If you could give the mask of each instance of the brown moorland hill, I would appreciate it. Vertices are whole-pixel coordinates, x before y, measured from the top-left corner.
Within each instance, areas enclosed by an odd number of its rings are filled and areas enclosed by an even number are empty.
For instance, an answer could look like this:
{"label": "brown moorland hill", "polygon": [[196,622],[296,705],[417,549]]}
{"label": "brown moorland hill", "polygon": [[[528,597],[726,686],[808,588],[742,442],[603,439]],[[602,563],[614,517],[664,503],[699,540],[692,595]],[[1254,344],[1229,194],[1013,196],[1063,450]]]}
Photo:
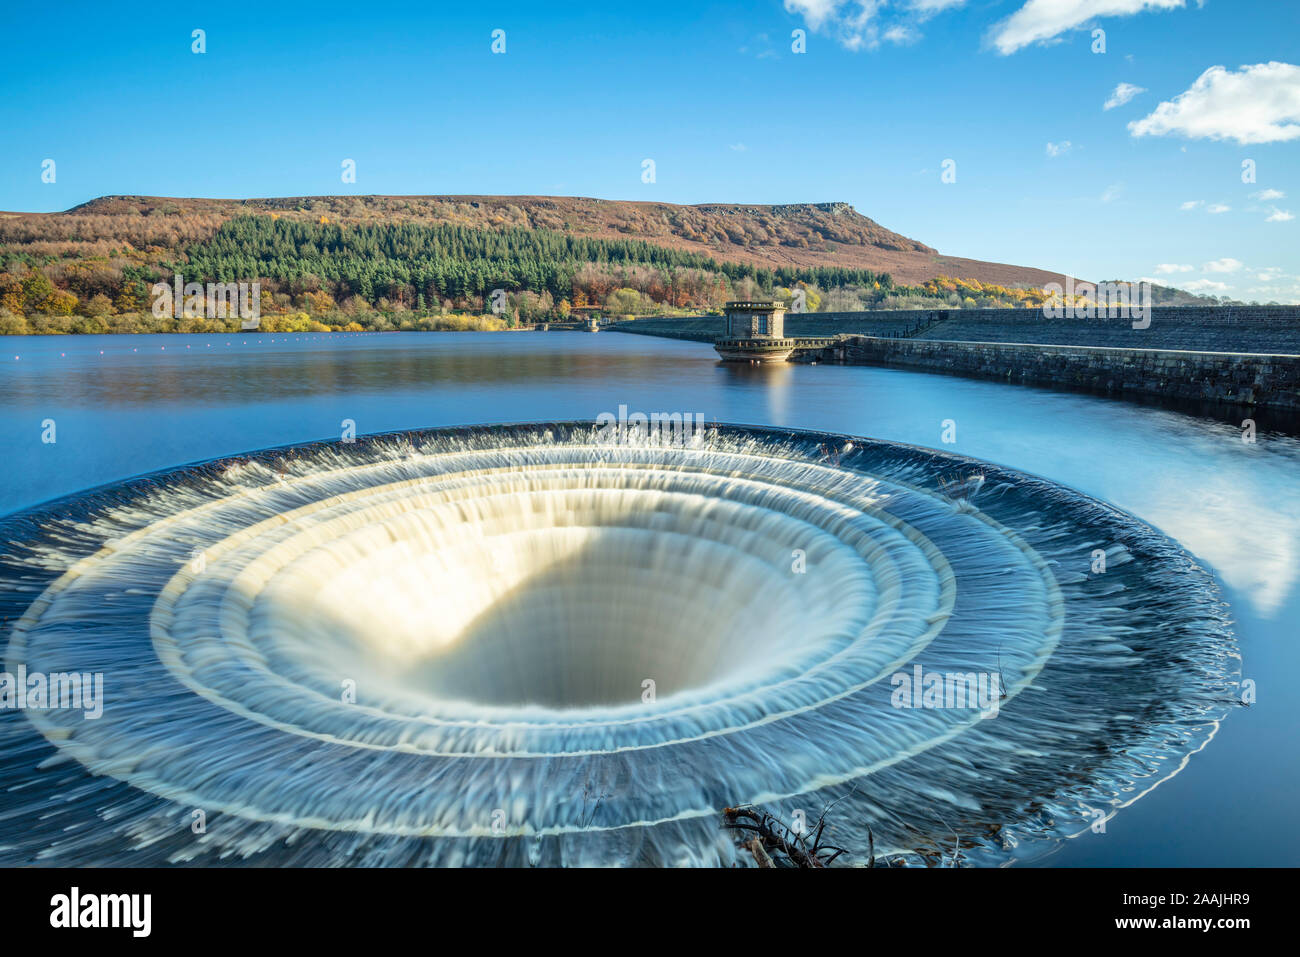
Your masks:
{"label": "brown moorland hill", "polygon": [[1006,286],[1034,286],[1063,281],[1063,274],[1043,269],[948,256],[923,243],[889,230],[842,202],[774,205],[724,204],[681,205],[574,197],[464,195],[460,196],[316,196],[235,200],[130,196],[105,196],[60,213],[0,213],[6,237],[53,253],[76,243],[124,241],[141,250],[151,247],[173,248],[211,236],[227,219],[242,215],[274,213],[285,217],[340,222],[385,222],[452,223],[474,228],[524,227],[568,231],[598,239],[640,239],[657,245],[703,254],[718,260],[776,267],[837,266],[887,272],[899,283],[916,284],[944,275]]}

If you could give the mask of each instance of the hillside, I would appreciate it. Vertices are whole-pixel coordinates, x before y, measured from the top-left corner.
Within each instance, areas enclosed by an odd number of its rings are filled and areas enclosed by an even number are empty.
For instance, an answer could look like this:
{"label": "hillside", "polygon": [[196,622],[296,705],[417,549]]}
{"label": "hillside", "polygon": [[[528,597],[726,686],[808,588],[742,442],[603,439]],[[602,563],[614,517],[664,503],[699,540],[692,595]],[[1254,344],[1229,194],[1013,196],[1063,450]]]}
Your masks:
{"label": "hillside", "polygon": [[693,206],[571,197],[505,196],[335,196],[236,200],[106,196],[58,214],[0,213],[0,243],[57,255],[70,253],[69,245],[98,241],[126,241],[139,251],[151,246],[173,249],[211,237],[222,224],[236,217],[263,214],[319,222],[322,216],[332,223],[381,223],[452,224],[474,229],[518,228],[552,230],[595,239],[634,239],[720,261],[776,269],[834,267],[888,274],[896,284],[914,285],[944,275],[1011,287],[1064,281],[1060,272],[949,256],[884,227],[841,202],[770,205],[706,204]]}
{"label": "hillside", "polygon": [[[842,203],[751,206],[716,204],[693,206],[553,197],[316,197],[234,200],[106,196],[59,214],[0,213],[0,334],[230,331],[240,322],[213,299],[217,283],[245,283],[243,309],[260,314],[266,331],[500,328],[569,319],[574,312],[595,311],[608,316],[687,316],[720,312],[726,300],[772,296],[811,312],[843,313],[864,310],[1038,308],[1046,296],[1043,286],[1066,278],[1044,270],[943,256],[929,246],[886,229]],[[179,276],[209,295],[168,307],[162,297]],[[1156,304],[1188,294],[1157,289]]]}

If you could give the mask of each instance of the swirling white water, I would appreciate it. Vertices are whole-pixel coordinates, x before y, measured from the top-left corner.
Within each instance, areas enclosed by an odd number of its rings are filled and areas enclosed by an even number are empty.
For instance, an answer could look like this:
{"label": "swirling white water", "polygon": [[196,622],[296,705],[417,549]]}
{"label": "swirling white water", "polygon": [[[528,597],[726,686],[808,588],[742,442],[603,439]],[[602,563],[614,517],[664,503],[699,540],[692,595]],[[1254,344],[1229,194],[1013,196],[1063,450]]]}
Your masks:
{"label": "swirling white water", "polygon": [[[14,619],[6,667],[105,674],[105,713],[96,721],[70,710],[29,711],[0,721],[8,792],[0,811],[31,826],[0,850],[3,860],[122,863],[228,859],[259,863],[716,864],[738,860],[734,838],[720,827],[721,807],[752,802],[815,819],[829,806],[833,841],[862,863],[870,829],[877,855],[999,863],[1083,829],[1168,776],[1211,737],[1228,704],[1239,660],[1212,582],[1178,547],[1129,516],[1058,486],[972,461],[904,446],[814,433],[714,427],[695,446],[607,442],[591,425],[538,425],[409,433],[260,453],[96,491],[10,520],[1,601]],[[897,708],[892,677],[921,672],[997,675],[1002,689],[993,717],[971,708]]]}

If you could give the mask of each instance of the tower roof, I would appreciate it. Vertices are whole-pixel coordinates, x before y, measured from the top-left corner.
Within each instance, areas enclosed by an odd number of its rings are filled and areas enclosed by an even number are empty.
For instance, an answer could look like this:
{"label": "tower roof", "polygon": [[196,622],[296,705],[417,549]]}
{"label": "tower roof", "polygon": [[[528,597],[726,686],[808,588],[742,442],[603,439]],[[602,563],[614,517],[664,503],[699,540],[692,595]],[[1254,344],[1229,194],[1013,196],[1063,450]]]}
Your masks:
{"label": "tower roof", "polygon": [[740,301],[729,301],[724,304],[725,311],[773,311],[785,309],[785,304],[777,300],[742,300]]}

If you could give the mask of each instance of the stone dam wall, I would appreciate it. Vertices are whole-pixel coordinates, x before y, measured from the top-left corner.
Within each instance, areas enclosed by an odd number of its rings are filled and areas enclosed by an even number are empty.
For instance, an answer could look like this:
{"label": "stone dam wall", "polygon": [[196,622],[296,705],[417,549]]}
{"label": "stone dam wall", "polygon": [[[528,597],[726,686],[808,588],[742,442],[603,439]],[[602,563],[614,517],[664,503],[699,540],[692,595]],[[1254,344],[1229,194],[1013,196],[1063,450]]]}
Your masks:
{"label": "stone dam wall", "polygon": [[[789,338],[834,337],[835,346],[797,350],[793,361],[819,361],[892,366],[1129,397],[1216,403],[1300,412],[1300,306],[1156,307],[1152,307],[1149,327],[1134,330],[1131,319],[1078,317],[1048,320],[1039,309],[912,310],[841,313],[787,314],[785,332]],[[722,317],[702,316],[685,318],[646,318],[612,326],[618,331],[706,342],[722,335]]]}
{"label": "stone dam wall", "polygon": [[[1104,346],[1127,349],[1150,349],[1279,354],[1300,354],[1300,306],[1244,306],[1152,307],[1149,326],[1135,330],[1129,318],[1045,318],[1038,309],[892,310],[834,313],[786,313],[785,335],[792,338],[855,335],[953,341],[1030,343],[1049,345]],[[701,316],[678,318],[646,318],[613,325],[618,331],[710,342],[724,333],[722,317]]]}
{"label": "stone dam wall", "polygon": [[849,336],[825,349],[806,352],[800,359],[897,367],[1124,396],[1224,403],[1300,412],[1300,355],[1278,355],[986,342],[899,339]]}

